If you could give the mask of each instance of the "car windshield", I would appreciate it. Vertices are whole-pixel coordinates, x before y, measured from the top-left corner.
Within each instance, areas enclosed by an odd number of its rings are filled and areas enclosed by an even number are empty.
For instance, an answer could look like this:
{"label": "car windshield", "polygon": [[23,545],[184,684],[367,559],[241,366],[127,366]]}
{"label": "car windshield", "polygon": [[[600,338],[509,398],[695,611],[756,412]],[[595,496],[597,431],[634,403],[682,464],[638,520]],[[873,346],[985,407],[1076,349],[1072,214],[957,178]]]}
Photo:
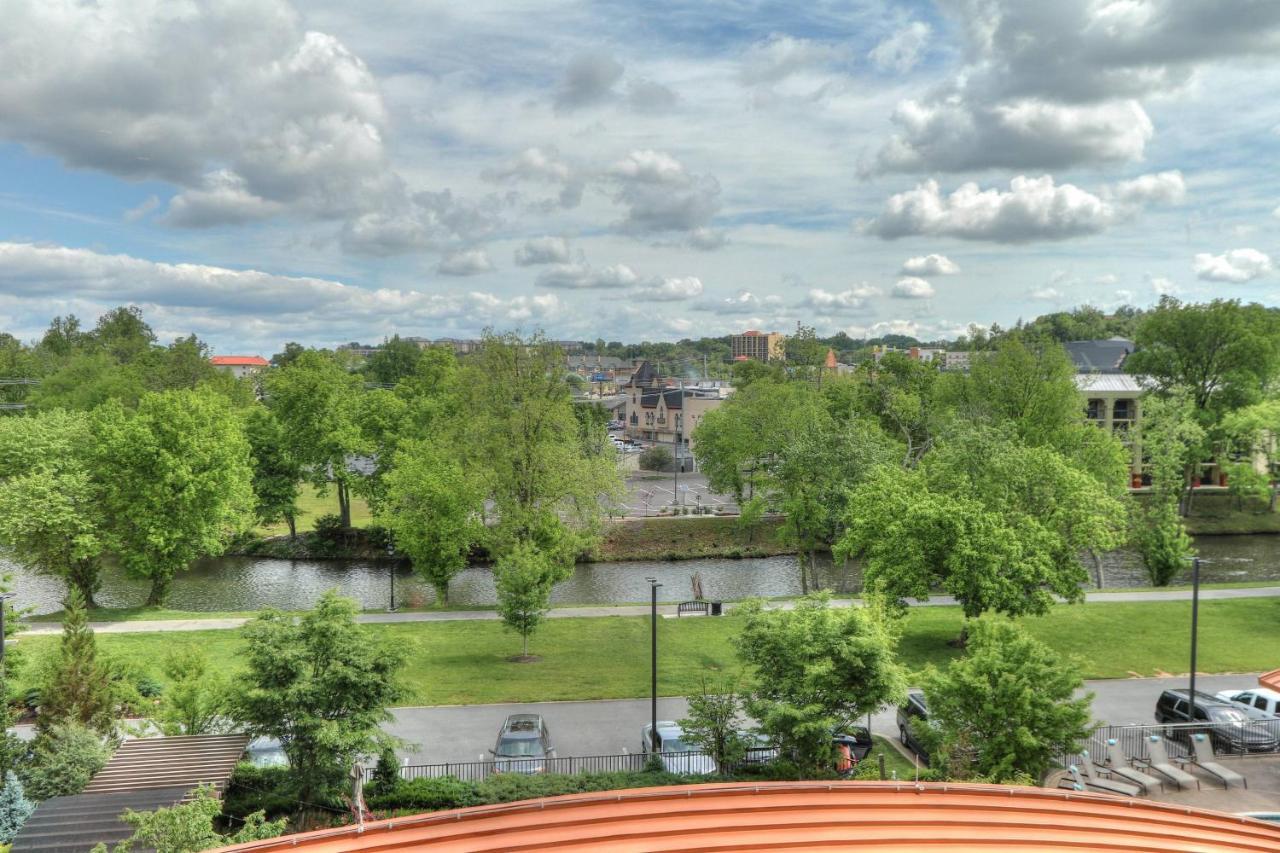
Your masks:
{"label": "car windshield", "polygon": [[1227,708],[1216,708],[1211,711],[1211,718],[1216,721],[1241,724],[1248,721],[1248,717],[1239,710]]}
{"label": "car windshield", "polygon": [[504,739],[498,744],[497,754],[502,757],[543,757],[543,750],[539,740],[532,738],[524,738],[522,739]]}

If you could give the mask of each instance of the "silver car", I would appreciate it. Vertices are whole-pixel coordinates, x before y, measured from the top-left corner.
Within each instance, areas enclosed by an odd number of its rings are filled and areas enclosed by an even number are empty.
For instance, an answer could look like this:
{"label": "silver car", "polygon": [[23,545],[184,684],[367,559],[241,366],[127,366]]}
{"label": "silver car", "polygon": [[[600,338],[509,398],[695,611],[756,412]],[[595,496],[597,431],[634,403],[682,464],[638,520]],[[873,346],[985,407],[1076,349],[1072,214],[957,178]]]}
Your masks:
{"label": "silver car", "polygon": [[675,721],[657,721],[657,743],[654,743],[652,724],[645,724],[642,728],[642,753],[646,755],[656,753],[665,770],[671,773],[683,775],[702,775],[715,773],[717,769],[713,758],[699,751],[685,740],[683,731]]}

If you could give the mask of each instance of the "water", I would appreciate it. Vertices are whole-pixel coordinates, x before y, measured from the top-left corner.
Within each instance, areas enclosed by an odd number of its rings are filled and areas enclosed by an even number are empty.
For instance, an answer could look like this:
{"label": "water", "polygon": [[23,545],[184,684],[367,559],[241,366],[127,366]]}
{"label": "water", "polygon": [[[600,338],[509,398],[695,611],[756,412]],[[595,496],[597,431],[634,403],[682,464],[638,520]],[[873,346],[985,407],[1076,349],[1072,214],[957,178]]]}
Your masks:
{"label": "water", "polygon": [[[293,610],[308,609],[325,590],[335,588],[367,608],[383,608],[388,604],[390,568],[386,562],[287,560],[239,557],[205,559],[175,580],[168,605],[175,609],[197,611],[252,610],[270,606]],[[796,556],[734,560],[712,558],[672,562],[638,561],[578,564],[572,577],[553,589],[553,604],[607,604],[648,602],[650,592],[646,577],[656,577],[663,586],[659,591],[661,602],[683,601],[692,597],[691,575],[700,574],[706,598],[723,600],[794,595],[802,590]],[[1203,582],[1280,580],[1280,535],[1203,537],[1195,543],[1205,560],[1201,572]],[[64,592],[61,582],[0,561],[0,566],[12,573],[17,605],[41,614],[58,610]],[[496,600],[492,571],[486,566],[473,566],[458,575],[451,584],[451,604],[489,606]],[[125,577],[117,567],[105,568],[98,604],[110,607],[137,606],[145,600],[149,584]],[[1107,587],[1137,587],[1149,585],[1141,562],[1133,553],[1117,552],[1103,556],[1103,576]],[[843,596],[861,592],[861,573],[857,565],[839,566],[821,557],[816,570],[821,585]],[[396,571],[396,602],[402,606],[421,606],[434,601],[434,593],[403,566]],[[1190,568],[1173,582],[1189,583]]]}

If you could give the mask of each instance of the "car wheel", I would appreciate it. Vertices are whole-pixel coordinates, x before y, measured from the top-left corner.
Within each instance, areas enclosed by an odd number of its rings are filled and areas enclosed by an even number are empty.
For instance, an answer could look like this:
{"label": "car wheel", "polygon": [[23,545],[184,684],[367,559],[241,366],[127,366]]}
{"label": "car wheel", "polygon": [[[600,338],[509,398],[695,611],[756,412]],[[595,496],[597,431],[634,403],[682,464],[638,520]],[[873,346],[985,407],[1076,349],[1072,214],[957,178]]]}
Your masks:
{"label": "car wheel", "polygon": [[906,747],[910,748],[910,745],[908,741],[908,734],[905,726],[900,726],[899,729],[900,738],[900,742]]}

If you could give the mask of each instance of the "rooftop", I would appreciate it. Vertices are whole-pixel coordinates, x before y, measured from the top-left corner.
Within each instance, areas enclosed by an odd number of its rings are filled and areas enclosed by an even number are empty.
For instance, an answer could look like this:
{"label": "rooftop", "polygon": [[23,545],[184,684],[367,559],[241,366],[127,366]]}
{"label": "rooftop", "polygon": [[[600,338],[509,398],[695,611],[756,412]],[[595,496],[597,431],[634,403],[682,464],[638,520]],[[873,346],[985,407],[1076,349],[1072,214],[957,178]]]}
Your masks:
{"label": "rooftop", "polygon": [[260,356],[226,355],[215,355],[210,358],[210,362],[216,366],[246,366],[265,367],[270,364],[266,359]]}
{"label": "rooftop", "polygon": [[1134,349],[1134,342],[1121,338],[1110,339],[1073,341],[1064,344],[1066,350],[1079,373],[1122,373],[1125,359]]}
{"label": "rooftop", "polygon": [[1093,373],[1089,374],[1079,374],[1075,377],[1077,386],[1081,392],[1114,392],[1138,395],[1147,390],[1142,378],[1122,373]]}

